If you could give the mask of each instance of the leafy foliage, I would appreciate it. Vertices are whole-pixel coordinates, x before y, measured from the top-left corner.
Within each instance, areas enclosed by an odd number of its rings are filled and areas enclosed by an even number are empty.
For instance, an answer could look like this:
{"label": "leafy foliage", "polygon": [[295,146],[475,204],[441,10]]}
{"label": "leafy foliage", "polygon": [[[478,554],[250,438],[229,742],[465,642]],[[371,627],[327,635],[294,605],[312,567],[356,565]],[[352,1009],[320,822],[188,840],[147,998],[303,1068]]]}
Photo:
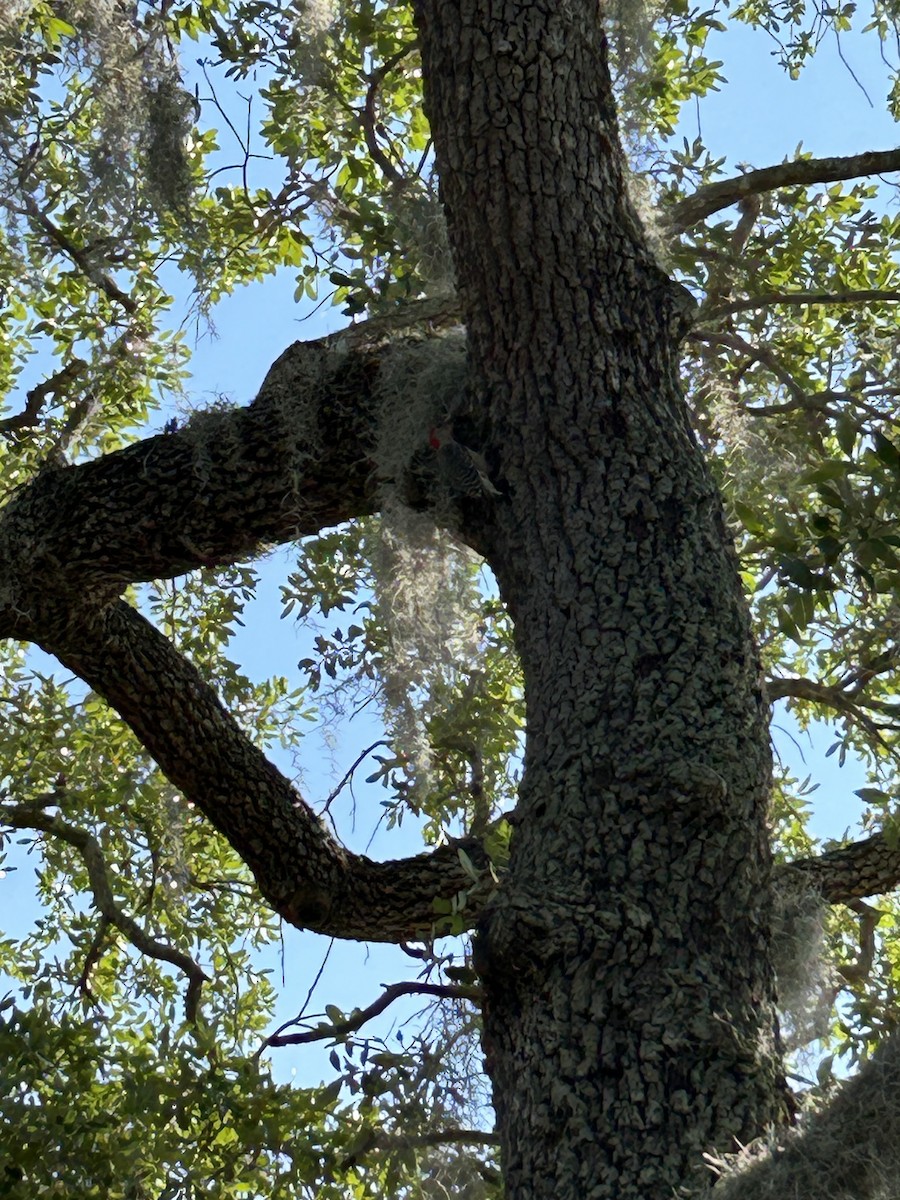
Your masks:
{"label": "leafy foliage", "polygon": [[[167,330],[174,293],[189,287],[201,313],[234,288],[285,268],[295,274],[298,298],[328,298],[352,315],[452,290],[452,270],[437,197],[411,9],[405,4],[259,0],[188,0],[160,5],[25,0],[0,13],[0,384],[10,414],[0,421],[0,459],[6,496],[54,459],[101,456],[135,438],[155,407],[180,395],[188,356],[183,329]],[[97,699],[11,646],[3,650],[2,806],[12,869],[33,861],[42,913],[29,931],[0,940],[0,965],[11,992],[0,1014],[2,1120],[17,1130],[15,1148],[0,1149],[0,1195],[141,1196],[483,1195],[497,1189],[488,1151],[458,1151],[433,1136],[451,1124],[485,1124],[472,1004],[423,1022],[403,1046],[339,1032],[343,1013],[327,1013],[334,1079],[320,1088],[277,1085],[257,1048],[272,1020],[275,993],[258,955],[279,933],[238,858],[165,781],[121,722]],[[674,136],[681,106],[727,83],[722,64],[706,55],[709,32],[741,20],[776,35],[785,69],[796,75],[827,32],[846,30],[854,6],[757,3],[699,9],[675,0],[620,26],[613,54],[636,195],[661,257],[702,303],[684,358],[685,393],[730,511],[766,666],[801,726],[836,721],[834,752],[861,758],[868,773],[864,829],[897,835],[900,430],[896,429],[899,219],[871,180],[786,187],[754,196],[675,237],[667,222],[680,200],[727,173],[702,142]],[[256,588],[256,571],[240,566],[145,589],[133,598],[191,658],[261,746],[296,746],[314,702],[328,720],[374,702],[386,724],[373,775],[390,826],[418,817],[428,843],[464,832],[487,833],[494,870],[501,870],[509,827],[496,818],[513,806],[525,712],[509,619],[476,563],[428,530],[423,539],[372,519],[305,542],[283,587],[284,613],[312,624],[299,692],[282,679],[254,682],[228,656],[229,643]],[[827,1006],[815,1033],[829,1050],[860,1059],[890,1027],[900,975],[896,901],[883,897],[876,910],[836,911],[825,924]],[[131,916],[156,943],[199,963],[208,978],[197,1020],[185,1021],[183,979],[171,960],[140,949],[102,909],[88,851],[66,829],[90,835],[117,911]],[[783,858],[809,854],[812,785],[783,771],[775,784],[774,828]],[[423,556],[442,563],[439,591],[457,606],[434,625],[399,620],[401,589],[414,593]],[[422,950],[423,978],[466,976],[466,948]],[[877,0],[869,29],[885,38],[897,15]],[[261,106],[234,117],[236,98],[252,87]],[[398,675],[404,654],[417,671]]]}

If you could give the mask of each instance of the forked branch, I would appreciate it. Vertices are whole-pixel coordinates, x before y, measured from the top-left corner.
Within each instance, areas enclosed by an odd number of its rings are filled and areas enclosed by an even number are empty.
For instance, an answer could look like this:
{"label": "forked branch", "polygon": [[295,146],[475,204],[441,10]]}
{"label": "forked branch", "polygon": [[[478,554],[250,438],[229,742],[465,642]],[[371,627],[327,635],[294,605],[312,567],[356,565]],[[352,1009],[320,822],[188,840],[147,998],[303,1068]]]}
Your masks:
{"label": "forked branch", "polygon": [[325,1040],[338,1040],[356,1032],[371,1020],[378,1016],[399,998],[409,995],[421,995],[444,999],[467,1000],[479,1004],[481,997],[480,988],[417,982],[401,982],[385,986],[382,995],[364,1009],[356,1010],[342,1021],[324,1023],[297,1033],[277,1033],[266,1039],[262,1047],[308,1044]]}

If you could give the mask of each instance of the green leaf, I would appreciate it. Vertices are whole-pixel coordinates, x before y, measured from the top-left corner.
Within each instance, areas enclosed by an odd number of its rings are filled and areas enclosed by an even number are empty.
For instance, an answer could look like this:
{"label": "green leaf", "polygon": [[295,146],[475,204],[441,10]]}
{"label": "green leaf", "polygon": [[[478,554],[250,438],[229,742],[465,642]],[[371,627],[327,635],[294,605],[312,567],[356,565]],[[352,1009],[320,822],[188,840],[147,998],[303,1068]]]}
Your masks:
{"label": "green leaf", "polygon": [[872,434],[875,451],[880,461],[895,470],[900,468],[900,453],[892,441],[877,428]]}
{"label": "green leaf", "polygon": [[860,789],[855,790],[854,794],[867,803],[879,805],[885,805],[891,803],[892,798],[889,794],[878,788],[872,787],[865,787]]}

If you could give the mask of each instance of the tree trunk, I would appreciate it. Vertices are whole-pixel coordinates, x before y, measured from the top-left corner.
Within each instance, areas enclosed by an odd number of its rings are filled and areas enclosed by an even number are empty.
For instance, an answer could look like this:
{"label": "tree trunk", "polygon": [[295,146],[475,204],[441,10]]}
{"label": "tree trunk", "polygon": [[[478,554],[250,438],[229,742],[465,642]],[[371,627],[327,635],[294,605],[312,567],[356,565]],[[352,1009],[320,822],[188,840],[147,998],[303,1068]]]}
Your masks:
{"label": "tree trunk", "polygon": [[767,722],[746,611],[719,499],[691,433],[678,382],[673,287],[654,261],[628,199],[599,13],[595,0],[508,5],[491,0],[419,1],[417,10],[428,104],[470,345],[473,414],[503,493],[481,538],[514,618],[526,683],[528,717],[526,763],[508,879],[480,924],[475,957],[486,991],[484,1046],[493,1086],[509,1197],[669,1198],[677,1186],[704,1186],[703,1150],[727,1150],[760,1134],[782,1112],[768,944],[766,805],[770,774]]}

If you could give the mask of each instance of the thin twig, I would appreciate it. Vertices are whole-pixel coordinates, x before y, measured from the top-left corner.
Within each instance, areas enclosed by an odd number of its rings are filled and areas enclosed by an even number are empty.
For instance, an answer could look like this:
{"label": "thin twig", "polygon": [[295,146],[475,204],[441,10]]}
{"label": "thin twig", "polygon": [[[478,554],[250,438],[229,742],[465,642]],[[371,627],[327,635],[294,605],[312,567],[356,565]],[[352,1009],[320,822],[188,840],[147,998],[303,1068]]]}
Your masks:
{"label": "thin twig", "polygon": [[386,76],[414,47],[417,43],[411,42],[391,56],[376,70],[369,75],[365,102],[359,114],[367,147],[372,158],[381,169],[386,178],[396,185],[401,185],[406,182],[406,178],[380,147],[376,131],[377,119],[376,105],[378,92]]}
{"label": "thin twig", "polygon": [[449,1145],[470,1145],[499,1146],[499,1137],[496,1132],[470,1129],[449,1129],[439,1130],[407,1135],[388,1135],[376,1137],[373,1148],[378,1149],[395,1149]]}
{"label": "thin twig", "polygon": [[850,290],[836,292],[812,291],[784,292],[772,292],[731,302],[708,310],[704,310],[702,314],[704,321],[712,321],[723,316],[749,310],[767,308],[773,305],[801,306],[806,305],[857,304],[900,300],[900,291],[893,289],[865,289],[856,291]]}
{"label": "thin twig", "polygon": [[58,399],[61,394],[65,394],[81,372],[87,368],[87,364],[83,359],[75,357],[47,379],[36,385],[26,393],[26,401],[24,409],[18,413],[0,421],[0,434],[7,434],[38,425],[42,408],[48,397]]}
{"label": "thin twig", "polygon": [[82,995],[89,999],[93,1000],[93,994],[90,985],[90,976],[96,963],[101,959],[103,945],[110,922],[102,915],[84,963],[81,974],[76,982],[75,988]]}
{"label": "thin twig", "polygon": [[280,1036],[284,1030],[298,1023],[302,1020],[306,1009],[320,981],[334,945],[336,939],[332,938],[329,943],[322,961],[297,1015],[289,1019],[279,1026],[271,1037],[265,1040],[253,1057],[257,1060],[268,1045],[275,1044],[274,1039]]}
{"label": "thin twig", "polygon": [[365,1009],[357,1010],[343,1021],[335,1022],[294,1034],[274,1034],[263,1043],[263,1047],[308,1044],[325,1040],[339,1039],[358,1030],[369,1021],[382,1013],[395,1001],[405,995],[424,995],[447,999],[468,1000],[474,1003],[480,1003],[482,996],[480,988],[451,985],[405,982],[385,985],[383,994]]}
{"label": "thin twig", "polygon": [[86,277],[98,287],[110,299],[117,303],[130,316],[136,315],[138,307],[134,300],[126,293],[122,291],[112,278],[102,271],[92,262],[89,254],[83,249],[76,246],[66,234],[43,212],[32,198],[26,197],[24,201],[25,209],[54,243],[60,249],[79,267]]}
{"label": "thin twig", "polygon": [[335,788],[328,796],[323,805],[322,811],[327,812],[334,801],[350,780],[355,772],[366,757],[376,748],[388,745],[387,741],[381,739],[368,747],[356,758]]}
{"label": "thin twig", "polygon": [[703,329],[694,329],[687,336],[686,340],[690,342],[698,342],[724,346],[746,354],[750,362],[758,362],[767,368],[791,393],[799,403],[805,404],[807,393],[802,386],[778,361],[770,347],[763,345],[754,345],[737,334]]}

